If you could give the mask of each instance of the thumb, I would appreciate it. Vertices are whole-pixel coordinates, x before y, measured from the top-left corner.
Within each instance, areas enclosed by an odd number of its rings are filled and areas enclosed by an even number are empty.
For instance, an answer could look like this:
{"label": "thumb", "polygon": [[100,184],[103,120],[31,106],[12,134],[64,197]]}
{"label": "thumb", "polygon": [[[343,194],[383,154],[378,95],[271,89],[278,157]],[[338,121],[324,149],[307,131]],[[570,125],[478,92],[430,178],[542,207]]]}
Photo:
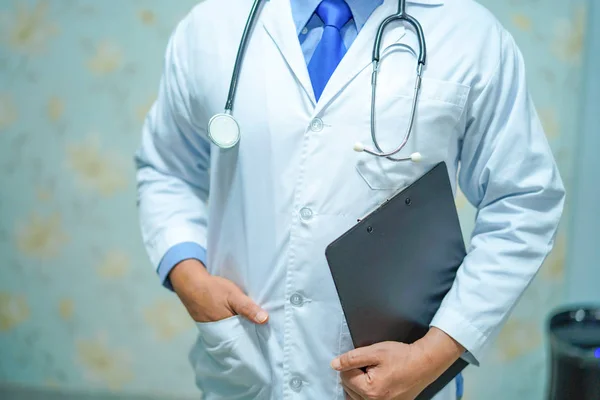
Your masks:
{"label": "thumb", "polygon": [[262,309],[247,296],[241,292],[231,294],[229,300],[229,304],[235,313],[244,317],[254,323],[262,324],[266,322],[268,318],[268,313]]}

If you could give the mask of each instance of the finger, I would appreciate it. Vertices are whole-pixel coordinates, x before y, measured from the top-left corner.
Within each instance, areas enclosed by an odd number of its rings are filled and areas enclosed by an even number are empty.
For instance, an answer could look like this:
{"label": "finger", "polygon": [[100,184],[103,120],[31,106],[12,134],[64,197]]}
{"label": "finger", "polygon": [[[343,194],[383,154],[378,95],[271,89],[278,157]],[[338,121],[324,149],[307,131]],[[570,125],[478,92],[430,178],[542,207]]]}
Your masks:
{"label": "finger", "polygon": [[331,364],[332,368],[338,371],[346,371],[348,370],[377,365],[380,363],[379,355],[375,346],[368,346],[352,350],[333,360]]}
{"label": "finger", "polygon": [[360,396],[364,391],[365,381],[366,383],[365,374],[362,370],[358,369],[352,369],[354,370],[345,371],[340,373],[340,376],[343,386],[351,390],[355,393]]}
{"label": "finger", "polygon": [[240,292],[236,294],[231,295],[229,299],[228,299],[230,306],[236,314],[240,315],[255,323],[262,324],[266,322],[268,318],[268,313],[253,302],[249,297],[244,294]]}

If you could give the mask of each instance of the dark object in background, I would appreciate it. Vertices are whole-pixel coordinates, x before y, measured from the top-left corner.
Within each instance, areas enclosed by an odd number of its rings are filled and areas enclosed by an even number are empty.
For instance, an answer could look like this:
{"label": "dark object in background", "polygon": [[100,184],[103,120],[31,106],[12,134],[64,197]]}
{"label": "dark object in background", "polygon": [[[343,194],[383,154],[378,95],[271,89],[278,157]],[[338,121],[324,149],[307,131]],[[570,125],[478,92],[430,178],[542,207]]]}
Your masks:
{"label": "dark object in background", "polygon": [[574,307],[557,311],[551,316],[548,326],[550,340],[551,362],[551,368],[548,395],[548,400],[600,400],[600,307]]}

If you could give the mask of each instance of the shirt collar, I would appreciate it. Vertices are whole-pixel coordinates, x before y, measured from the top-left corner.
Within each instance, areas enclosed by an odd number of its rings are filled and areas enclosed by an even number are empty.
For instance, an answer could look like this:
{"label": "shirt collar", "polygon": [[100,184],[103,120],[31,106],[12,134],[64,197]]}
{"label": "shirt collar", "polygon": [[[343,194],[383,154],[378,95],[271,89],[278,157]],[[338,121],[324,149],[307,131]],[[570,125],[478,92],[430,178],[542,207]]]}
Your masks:
{"label": "shirt collar", "polygon": [[357,32],[360,31],[368,19],[375,10],[378,7],[383,4],[383,0],[346,0],[347,3],[351,10],[356,27]]}
{"label": "shirt collar", "polygon": [[[322,0],[290,0],[293,18],[296,28],[298,36],[310,19],[319,4]],[[383,4],[384,0],[346,0],[347,3],[351,10],[356,27],[357,32],[360,31],[368,19],[376,8]],[[407,3],[411,3],[425,5],[440,5],[444,3],[444,0],[407,0]]]}
{"label": "shirt collar", "polygon": [[297,33],[298,36],[302,30],[306,25],[319,4],[320,4],[321,0],[290,0],[291,4],[292,14],[294,21]]}
{"label": "shirt collar", "polygon": [[[292,13],[298,36],[302,30],[306,25],[314,13],[321,0],[291,0]],[[357,31],[361,29],[375,9],[383,3],[383,0],[345,0],[350,8]]]}

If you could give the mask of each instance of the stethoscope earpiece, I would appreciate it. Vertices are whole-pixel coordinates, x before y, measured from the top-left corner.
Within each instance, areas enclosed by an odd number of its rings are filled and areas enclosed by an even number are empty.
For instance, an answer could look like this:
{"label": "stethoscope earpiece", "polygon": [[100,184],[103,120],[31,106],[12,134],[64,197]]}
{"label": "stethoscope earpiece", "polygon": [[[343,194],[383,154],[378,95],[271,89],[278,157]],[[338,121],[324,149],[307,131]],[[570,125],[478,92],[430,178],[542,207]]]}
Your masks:
{"label": "stethoscope earpiece", "polygon": [[[409,155],[409,157],[401,159],[391,159],[394,161],[409,161],[417,163],[418,162],[422,161],[423,157],[421,153],[419,152],[415,152]],[[356,142],[353,147],[353,150],[357,152],[366,152],[373,155],[378,156],[378,153],[372,150],[366,148],[363,143],[359,142]]]}
{"label": "stethoscope earpiece", "polygon": [[357,152],[363,152],[365,150],[365,146],[360,142],[356,142],[353,147],[353,150]]}
{"label": "stethoscope earpiece", "polygon": [[416,163],[421,161],[422,160],[422,156],[421,153],[417,152],[413,153],[410,156],[411,161]]}

